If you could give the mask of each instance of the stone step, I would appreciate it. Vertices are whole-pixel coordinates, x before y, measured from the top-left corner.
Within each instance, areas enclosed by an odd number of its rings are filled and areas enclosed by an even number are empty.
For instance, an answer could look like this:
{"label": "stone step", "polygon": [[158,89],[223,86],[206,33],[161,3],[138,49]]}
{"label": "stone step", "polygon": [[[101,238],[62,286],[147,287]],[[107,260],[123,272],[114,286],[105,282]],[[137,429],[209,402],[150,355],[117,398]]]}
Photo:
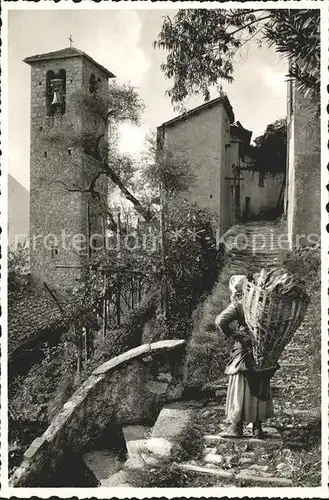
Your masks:
{"label": "stone step", "polygon": [[120,461],[117,455],[111,451],[105,450],[97,450],[86,453],[82,457],[86,465],[94,474],[98,481],[102,482],[103,480],[107,479],[122,469],[123,461]]}
{"label": "stone step", "polygon": [[207,474],[218,477],[220,479],[226,479],[230,480],[234,479],[234,475],[235,476],[233,472],[218,468],[214,468],[185,463],[179,463],[181,464],[176,463],[175,466],[179,468],[179,469],[186,470],[197,473],[206,474]]}
{"label": "stone step", "polygon": [[284,414],[294,416],[306,416],[310,418],[320,416],[320,414],[318,410],[316,409],[307,409],[291,408],[287,408],[282,410]]}
{"label": "stone step", "polygon": [[305,348],[300,346],[289,345],[285,347],[286,352],[287,351],[294,352],[301,352],[305,351]]}
{"label": "stone step", "polygon": [[279,363],[281,368],[287,369],[297,369],[302,370],[306,368],[307,366],[308,365],[304,362],[300,363],[292,363],[288,361],[281,361],[283,362]]}
{"label": "stone step", "polygon": [[290,487],[294,485],[291,479],[285,478],[276,477],[271,475],[259,476],[250,472],[248,470],[239,472],[236,476],[236,480],[240,481],[243,483],[247,483],[263,485],[263,486],[268,485],[276,486],[281,487]]}
{"label": "stone step", "polygon": [[[279,391],[283,389],[287,389],[287,384],[271,384],[271,389],[275,391]],[[289,390],[294,390],[294,391],[298,390],[302,390],[306,387],[303,386],[305,385],[292,383],[293,384],[289,384]]]}
{"label": "stone step", "polygon": [[201,466],[185,463],[180,464],[175,464],[176,467],[183,470],[205,475],[214,476],[219,479],[225,480],[229,480],[232,484],[232,486],[237,486],[239,482],[246,483],[268,485],[273,485],[281,487],[288,487],[293,485],[292,480],[290,479],[277,477],[269,475],[264,476],[260,476],[246,470],[236,473],[222,469]]}
{"label": "stone step", "polygon": [[134,440],[126,441],[127,450],[128,452],[128,456],[134,456],[140,452],[144,447],[147,441],[146,439],[137,439],[139,440]]}
{"label": "stone step", "polygon": [[204,462],[218,465],[223,463],[223,458],[222,456],[217,454],[218,453],[207,453],[204,458]]}
{"label": "stone step", "polygon": [[168,404],[162,408],[152,429],[151,438],[163,438],[174,441],[181,433],[189,427],[193,414],[193,409],[177,402],[177,403]]}
{"label": "stone step", "polygon": [[122,429],[126,443],[128,441],[133,441],[148,438],[151,433],[153,427],[149,427],[140,425],[131,425],[129,426],[124,426]]}
{"label": "stone step", "polygon": [[230,248],[230,252],[234,255],[247,255],[245,256],[254,255],[259,255],[262,257],[266,258],[272,255],[276,257],[281,257],[281,250],[279,246],[273,245],[269,242],[264,244],[264,247],[262,243],[253,242],[255,243],[250,242],[250,244],[246,245],[243,242],[239,248],[239,242],[237,242],[235,247],[235,242],[231,242]]}
{"label": "stone step", "polygon": [[271,256],[281,260],[282,254],[282,250],[279,246],[275,246],[270,244],[265,244],[265,246],[250,243],[247,247],[243,242],[239,247],[239,242],[235,243],[236,242],[229,242],[227,247],[229,252],[233,255],[244,257],[259,256],[265,259]]}
{"label": "stone step", "polygon": [[261,265],[273,265],[277,266],[280,260],[280,259],[273,255],[274,254],[270,254],[267,256],[260,255],[257,253],[253,254],[251,253],[244,255],[242,255],[238,253],[233,253],[232,251],[232,259],[234,259],[234,263],[239,265],[256,264],[261,268]]}
{"label": "stone step", "polygon": [[263,439],[259,439],[249,436],[238,438],[225,437],[220,435],[205,435],[204,438],[206,442],[231,442],[239,445],[244,444],[242,445],[254,444],[258,446],[265,446],[268,444],[282,444],[282,439],[278,437],[272,437],[268,436]]}
{"label": "stone step", "polygon": [[265,226],[262,226],[251,228],[244,226],[239,227],[234,227],[230,229],[225,238],[233,238],[239,235],[244,235],[252,237],[259,236],[263,236],[264,238],[271,239],[277,241],[279,240],[284,245],[284,240],[283,235],[280,231],[271,229]]}
{"label": "stone step", "polygon": [[246,257],[253,256],[259,256],[265,259],[271,256],[278,258],[280,258],[282,253],[280,247],[271,246],[270,244],[265,246],[254,244],[254,246],[251,244],[247,246],[243,244],[240,248],[238,242],[235,247],[233,241],[231,246],[229,246],[229,250],[232,255],[246,256]]}
{"label": "stone step", "polygon": [[133,487],[133,485],[129,484],[128,480],[129,476],[127,472],[122,470],[118,472],[107,478],[102,480],[100,486],[109,488],[110,487],[117,487],[126,488]]}

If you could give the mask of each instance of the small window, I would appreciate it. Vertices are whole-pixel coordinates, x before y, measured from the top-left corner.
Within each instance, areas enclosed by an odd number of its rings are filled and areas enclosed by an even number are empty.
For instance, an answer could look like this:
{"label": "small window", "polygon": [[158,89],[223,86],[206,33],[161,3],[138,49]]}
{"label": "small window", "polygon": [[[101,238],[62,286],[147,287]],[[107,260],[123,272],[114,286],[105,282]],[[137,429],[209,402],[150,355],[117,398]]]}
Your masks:
{"label": "small window", "polygon": [[259,173],[259,183],[258,183],[260,187],[264,187],[264,174],[260,172]]}
{"label": "small window", "polygon": [[67,150],[69,156],[73,155],[72,154],[72,150],[70,149]]}
{"label": "small window", "polygon": [[44,153],[44,157],[47,158],[47,152],[45,151]]}

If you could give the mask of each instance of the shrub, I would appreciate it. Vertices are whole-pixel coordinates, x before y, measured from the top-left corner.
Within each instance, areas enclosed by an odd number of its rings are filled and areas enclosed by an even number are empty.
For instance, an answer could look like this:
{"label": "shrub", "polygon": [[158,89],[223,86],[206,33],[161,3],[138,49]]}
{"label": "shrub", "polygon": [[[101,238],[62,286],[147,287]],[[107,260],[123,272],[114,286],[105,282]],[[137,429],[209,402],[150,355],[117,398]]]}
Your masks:
{"label": "shrub", "polygon": [[180,200],[179,204],[172,203],[169,208],[168,223],[169,229],[167,237],[167,271],[171,287],[170,304],[173,312],[183,313],[187,312],[191,314],[203,295],[211,290],[214,285],[223,262],[224,247],[217,248],[211,224],[212,215],[195,205]]}
{"label": "shrub", "polygon": [[179,436],[176,443],[176,450],[174,446],[173,454],[170,459],[174,462],[178,462],[187,461],[190,459],[197,459],[201,457],[204,449],[204,427],[202,423],[200,423],[198,417],[195,417],[190,424]]}
{"label": "shrub", "polygon": [[25,376],[19,376],[15,378],[9,388],[10,404],[14,414],[20,419],[27,421],[40,421],[41,423],[48,422],[47,410],[49,402],[53,397],[58,385],[62,384],[63,374],[66,378],[69,373],[74,373],[75,363],[75,354],[71,348],[64,342],[62,342],[54,347],[44,346],[44,356],[41,362],[33,366]]}
{"label": "shrub", "polygon": [[62,342],[55,347],[43,346],[43,360],[33,366],[26,375],[15,377],[11,382],[8,389],[9,397],[9,432],[8,438],[11,445],[17,448],[17,452],[10,455],[9,469],[18,465],[23,456],[25,450],[35,438],[41,435],[48,426],[53,415],[65,401],[71,389],[69,388],[75,369],[75,354],[71,346]]}
{"label": "shrub", "polygon": [[128,480],[131,485],[136,488],[155,488],[186,487],[189,483],[189,475],[179,469],[169,460],[164,460],[162,463],[155,467],[146,467],[141,470],[129,472],[129,476]]}

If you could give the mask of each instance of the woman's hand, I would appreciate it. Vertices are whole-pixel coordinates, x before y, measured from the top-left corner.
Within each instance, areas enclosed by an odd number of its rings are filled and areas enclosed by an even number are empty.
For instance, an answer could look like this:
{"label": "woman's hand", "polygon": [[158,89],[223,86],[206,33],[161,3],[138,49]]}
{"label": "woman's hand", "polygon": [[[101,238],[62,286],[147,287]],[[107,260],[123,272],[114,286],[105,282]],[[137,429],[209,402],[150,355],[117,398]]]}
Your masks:
{"label": "woman's hand", "polygon": [[251,346],[251,340],[250,336],[240,332],[232,336],[233,340],[240,342],[246,347]]}
{"label": "woman's hand", "polygon": [[242,334],[238,332],[239,333],[234,333],[231,338],[235,341],[237,341],[243,343],[247,340],[245,336]]}

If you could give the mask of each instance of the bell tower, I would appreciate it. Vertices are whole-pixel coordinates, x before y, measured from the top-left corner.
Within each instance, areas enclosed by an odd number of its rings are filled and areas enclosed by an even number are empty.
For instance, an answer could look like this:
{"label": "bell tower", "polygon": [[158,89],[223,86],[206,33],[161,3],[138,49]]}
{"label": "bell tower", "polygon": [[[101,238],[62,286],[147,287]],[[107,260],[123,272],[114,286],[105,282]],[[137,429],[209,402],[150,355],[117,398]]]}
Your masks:
{"label": "bell tower", "polygon": [[[28,57],[23,61],[31,66],[31,132],[30,155],[30,253],[31,275],[51,285],[63,290],[70,288],[80,276],[82,264],[89,255],[88,242],[92,232],[101,236],[103,222],[95,207],[95,202],[83,188],[88,182],[88,177],[100,166],[88,156],[78,142],[68,147],[65,135],[71,127],[81,132],[82,138],[86,122],[83,109],[73,105],[75,95],[92,93],[96,85],[115,77],[112,73],[92,59],[89,55],[73,47],[57,51]],[[100,194],[98,202],[107,203],[107,179],[104,174],[97,181]],[[55,128],[63,131],[63,137],[56,140],[49,140],[49,131]]]}

